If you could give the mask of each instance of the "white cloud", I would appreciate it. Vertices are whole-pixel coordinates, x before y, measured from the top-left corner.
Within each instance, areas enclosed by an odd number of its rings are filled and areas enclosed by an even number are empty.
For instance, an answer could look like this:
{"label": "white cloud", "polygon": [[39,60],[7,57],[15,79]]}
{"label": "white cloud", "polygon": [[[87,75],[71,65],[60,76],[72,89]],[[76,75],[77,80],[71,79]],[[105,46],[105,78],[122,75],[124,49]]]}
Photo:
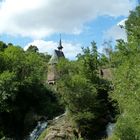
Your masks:
{"label": "white cloud", "polygon": [[104,33],[104,38],[108,40],[115,40],[122,39],[126,41],[127,39],[126,33],[125,29],[120,27],[120,25],[125,26],[125,23],[126,19],[123,20],[118,23],[118,24],[113,26],[108,30]]}
{"label": "white cloud", "polygon": [[58,32],[65,33],[79,34],[82,30],[85,23],[94,19],[99,16],[106,15],[116,17],[121,15],[125,16],[128,15],[129,10],[132,9],[133,3],[132,5],[132,1],[128,0],[105,0],[105,2],[102,0],[48,0],[4,0],[1,5],[0,8],[0,15],[1,19],[0,26],[0,34],[5,33],[14,35],[18,35],[34,37],[39,38]]}
{"label": "white cloud", "polygon": [[[39,51],[40,52],[44,53],[46,52],[51,55],[52,55],[54,49],[57,49],[58,45],[58,42],[50,41],[38,40],[34,40],[34,41],[28,44],[24,47],[24,51],[25,50],[31,45],[36,45],[38,47]],[[76,44],[69,42],[64,41],[63,43],[62,41],[62,46],[64,47],[63,49],[64,55],[65,53],[66,58],[68,58],[72,60],[76,58],[77,54],[81,53],[81,44]]]}
{"label": "white cloud", "polygon": [[125,21],[128,19],[126,18],[122,20],[116,25],[121,26],[125,27],[123,26],[125,26]]}

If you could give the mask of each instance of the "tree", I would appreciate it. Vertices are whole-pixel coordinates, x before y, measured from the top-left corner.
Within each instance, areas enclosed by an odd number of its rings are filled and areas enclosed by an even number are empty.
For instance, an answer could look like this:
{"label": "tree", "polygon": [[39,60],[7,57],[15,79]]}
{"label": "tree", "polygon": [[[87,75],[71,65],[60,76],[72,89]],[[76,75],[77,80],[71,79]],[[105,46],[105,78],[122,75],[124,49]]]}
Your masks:
{"label": "tree", "polygon": [[131,11],[128,19],[125,23],[125,27],[126,29],[128,41],[130,43],[135,43],[138,47],[140,44],[140,32],[139,34],[140,26],[140,6],[139,6],[133,11]]}
{"label": "tree", "polygon": [[27,51],[34,52],[38,52],[39,51],[37,47],[38,46],[32,45],[30,45],[27,50]]}
{"label": "tree", "polygon": [[[109,85],[110,83],[100,77],[98,73],[99,69],[99,55],[97,51],[97,47],[95,42],[91,42],[91,48],[87,47],[88,48],[83,48],[83,53],[78,55],[78,60],[76,61],[69,61],[64,59],[60,60],[57,67],[61,77],[57,83],[57,89],[59,92],[58,96],[59,95],[62,103],[63,103],[66,108],[68,114],[73,123],[74,127],[78,128],[84,138],[88,138],[92,139],[96,137],[96,133],[104,129],[108,121],[107,116],[107,112],[109,111],[108,104],[108,95],[107,93],[109,89]],[[104,119],[101,118],[105,118],[105,121],[100,121]]]}
{"label": "tree", "polygon": [[[104,41],[103,46],[105,47],[103,48],[104,54],[102,54],[100,59],[101,63],[101,67],[103,64],[105,67],[109,67],[109,68],[113,67],[111,65],[111,60],[112,62],[111,57],[113,50],[112,45],[112,41],[111,40],[109,41]],[[109,66],[107,66],[107,65],[108,65]]]}
{"label": "tree", "polygon": [[95,41],[91,42],[91,50],[88,46],[87,48],[82,48],[83,52],[83,54],[79,54],[78,57],[78,61],[82,61],[80,62],[82,66],[82,70],[80,71],[82,71],[84,76],[89,79],[94,83],[94,82],[97,83],[98,77],[98,71],[99,65],[98,56],[100,55],[98,55],[96,43],[94,42]]}
{"label": "tree", "polygon": [[116,50],[112,56],[115,63],[117,64],[115,68],[115,73],[113,82],[114,88],[113,94],[112,95],[112,99],[116,101],[117,101],[119,113],[120,113],[117,120],[114,134],[112,139],[131,140],[131,139],[135,140],[139,140],[140,138],[140,118],[139,120],[140,112],[140,107],[139,102],[140,94],[139,96],[140,88],[139,89],[140,81],[140,66],[139,68],[140,60],[140,54],[139,56],[140,50],[140,46],[139,33],[140,23],[139,25],[140,15],[140,6],[135,9],[136,10],[131,12],[126,23],[126,27],[128,42],[124,42],[123,40],[119,40],[117,45]]}
{"label": "tree", "polygon": [[0,51],[2,51],[7,48],[7,46],[4,42],[0,41]]}
{"label": "tree", "polygon": [[3,66],[4,66],[0,71],[0,129],[5,136],[8,137],[13,138],[17,140],[22,140],[29,132],[37,119],[33,116],[48,116],[46,117],[51,118],[57,113],[62,111],[62,110],[59,106],[55,95],[54,92],[47,87],[45,85],[45,79],[47,72],[46,74],[47,65],[44,58],[39,55],[38,53],[30,52],[26,52],[21,48],[13,46],[10,46],[4,50],[4,51],[0,53],[2,54],[0,58],[3,62]]}

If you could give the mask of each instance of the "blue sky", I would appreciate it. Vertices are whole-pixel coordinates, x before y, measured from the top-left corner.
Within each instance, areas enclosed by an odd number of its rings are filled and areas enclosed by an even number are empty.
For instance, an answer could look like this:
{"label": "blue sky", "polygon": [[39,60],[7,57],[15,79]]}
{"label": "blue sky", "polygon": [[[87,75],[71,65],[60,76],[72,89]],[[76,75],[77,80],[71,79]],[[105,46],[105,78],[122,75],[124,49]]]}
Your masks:
{"label": "blue sky", "polygon": [[7,43],[11,42],[16,45],[19,45],[25,49],[32,44],[38,46],[40,52],[47,52],[51,54],[53,50],[57,47],[59,40],[59,34],[61,33],[64,50],[64,52],[69,59],[74,59],[76,55],[81,52],[81,47],[89,46],[91,41],[96,40],[99,51],[101,51],[103,47],[102,45],[104,41],[117,39],[121,38],[126,39],[125,31],[121,29],[118,25],[121,21],[127,18],[130,10],[134,9],[138,2],[137,0],[103,0],[86,0],[66,0],[11,0],[0,0],[0,16],[1,20],[0,25],[0,40],[1,40]]}

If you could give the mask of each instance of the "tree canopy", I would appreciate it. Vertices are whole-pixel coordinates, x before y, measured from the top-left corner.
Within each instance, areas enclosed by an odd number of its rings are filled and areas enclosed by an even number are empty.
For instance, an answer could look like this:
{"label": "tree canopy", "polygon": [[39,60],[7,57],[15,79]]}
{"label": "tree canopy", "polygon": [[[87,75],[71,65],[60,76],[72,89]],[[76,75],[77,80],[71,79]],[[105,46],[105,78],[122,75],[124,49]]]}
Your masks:
{"label": "tree canopy", "polygon": [[[60,60],[57,67],[59,72],[60,78],[58,82],[57,83],[57,89],[59,93],[60,98],[65,107],[69,117],[72,122],[74,127],[76,127],[84,138],[94,138],[96,137],[96,133],[100,131],[105,129],[106,124],[109,120],[107,118],[109,114],[106,112],[110,112],[108,94],[109,89],[110,91],[110,85],[109,81],[106,80],[101,77],[99,69],[100,69],[101,60],[97,51],[97,47],[95,42],[91,42],[91,47],[83,48],[83,52],[82,53],[78,55],[78,59],[75,61],[71,61],[64,59]],[[101,122],[102,118],[105,118],[106,122]]]}
{"label": "tree canopy", "polygon": [[[24,51],[21,47],[17,47],[12,45],[5,47],[2,46],[3,49],[0,52],[0,58],[1,62],[0,71],[0,128],[1,134],[14,139],[21,140],[27,135],[34,124],[38,119],[34,116],[43,116],[51,118],[56,114],[61,112],[61,109],[58,104],[57,99],[53,91],[48,88],[45,83],[46,83],[47,73],[47,62],[50,61],[46,59],[50,58],[42,54],[37,53],[33,51]],[[3,44],[5,43],[0,43]]]}
{"label": "tree canopy", "polygon": [[130,15],[125,23],[126,23],[125,27],[126,29],[128,41],[126,43],[122,40],[118,40],[118,42],[116,46],[116,49],[112,56],[113,63],[115,64],[113,86],[114,84],[114,90],[112,94],[112,99],[116,101],[117,101],[119,113],[115,129],[113,137],[112,135],[112,140],[119,140],[117,139],[126,140],[131,140],[131,139],[135,140],[139,140],[140,138],[140,117],[139,119],[140,113],[140,106],[139,102],[140,94],[139,95],[140,89],[139,87],[140,83],[140,66],[139,68],[140,62],[140,41],[139,36],[140,32],[140,7],[137,7],[135,10],[130,13]]}

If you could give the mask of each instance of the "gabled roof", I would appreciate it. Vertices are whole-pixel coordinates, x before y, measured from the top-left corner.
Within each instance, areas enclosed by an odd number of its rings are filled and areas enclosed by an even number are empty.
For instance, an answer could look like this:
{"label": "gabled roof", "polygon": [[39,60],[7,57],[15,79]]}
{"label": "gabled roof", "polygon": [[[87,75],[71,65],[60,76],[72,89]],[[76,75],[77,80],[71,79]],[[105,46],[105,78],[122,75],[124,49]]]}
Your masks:
{"label": "gabled roof", "polygon": [[49,64],[57,64],[58,63],[58,59],[61,57],[65,57],[63,52],[59,50],[54,50],[54,52],[49,62]]}
{"label": "gabled roof", "polygon": [[64,57],[64,53],[62,51],[56,50],[55,51],[55,52],[58,58],[60,57]]}

